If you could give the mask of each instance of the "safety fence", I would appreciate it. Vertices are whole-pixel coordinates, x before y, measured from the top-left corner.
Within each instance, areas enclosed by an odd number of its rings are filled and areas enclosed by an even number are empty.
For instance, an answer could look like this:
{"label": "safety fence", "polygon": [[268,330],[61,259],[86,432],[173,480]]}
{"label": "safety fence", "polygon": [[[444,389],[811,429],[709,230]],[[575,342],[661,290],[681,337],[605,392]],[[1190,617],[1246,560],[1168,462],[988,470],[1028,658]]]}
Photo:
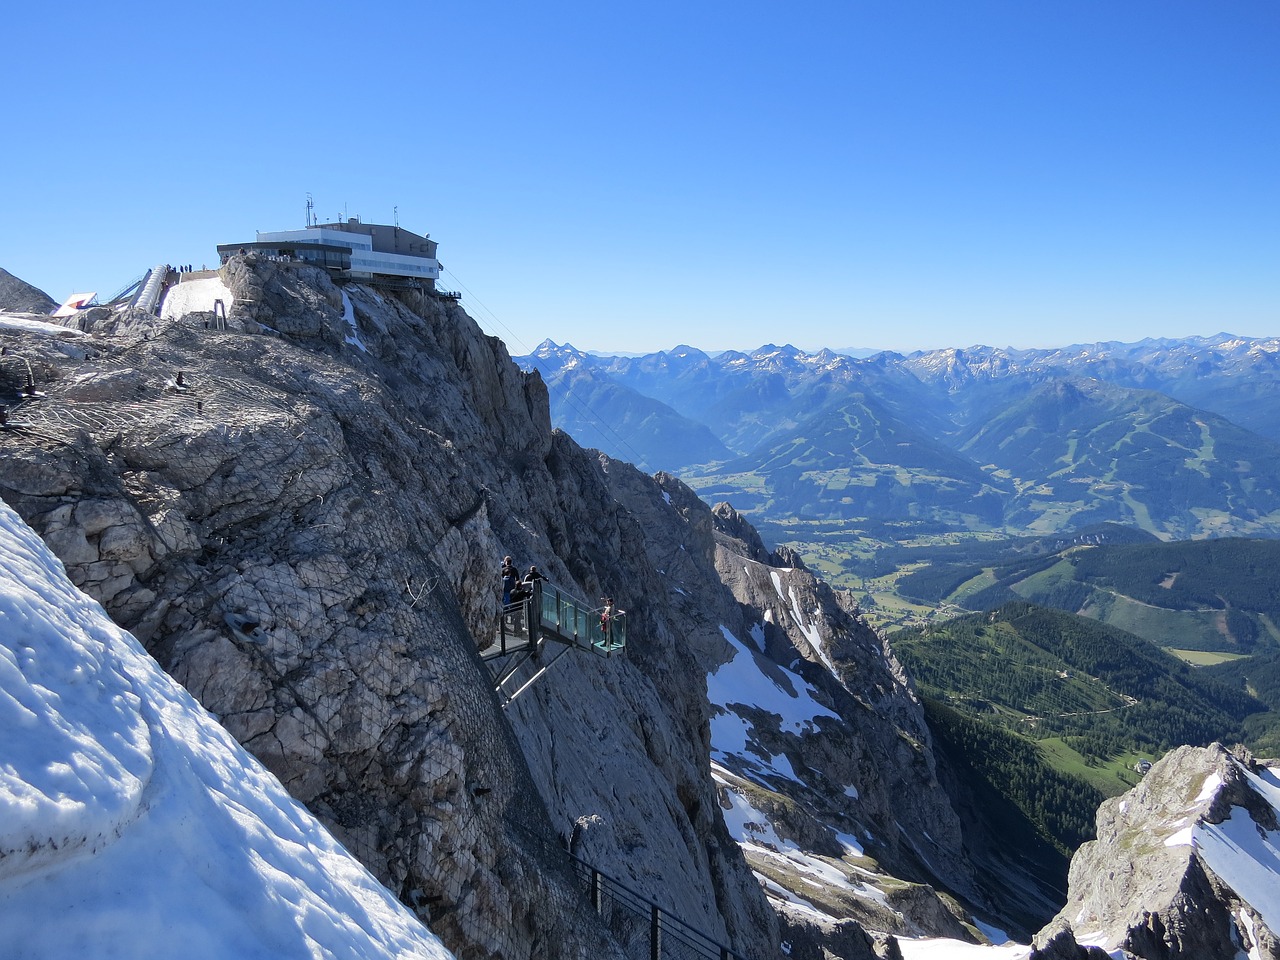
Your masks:
{"label": "safety fence", "polygon": [[544,580],[528,584],[528,594],[504,607],[496,631],[487,646],[481,650],[482,659],[490,659],[540,647],[543,641],[549,640],[608,656],[625,648],[628,639],[625,614],[609,605],[592,606]]}
{"label": "safety fence", "polygon": [[619,881],[608,876],[580,858],[570,854],[577,874],[586,883],[590,905],[599,916],[631,960],[747,960],[744,956],[717,942]]}
{"label": "safety fence", "polygon": [[624,617],[610,608],[590,606],[550,583],[542,583],[536,598],[540,629],[554,633],[562,641],[589,648],[598,653],[608,654],[626,646],[626,623]]}

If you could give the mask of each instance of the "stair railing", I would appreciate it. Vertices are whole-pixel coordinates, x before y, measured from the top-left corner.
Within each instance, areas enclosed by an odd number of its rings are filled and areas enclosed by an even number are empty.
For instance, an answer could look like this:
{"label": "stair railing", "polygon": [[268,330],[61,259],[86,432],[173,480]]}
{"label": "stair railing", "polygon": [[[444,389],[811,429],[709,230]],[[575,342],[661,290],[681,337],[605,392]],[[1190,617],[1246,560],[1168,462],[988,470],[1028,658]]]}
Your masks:
{"label": "stair railing", "polygon": [[587,862],[570,852],[575,871],[587,883],[590,906],[601,917],[632,960],[748,960],[744,956],[717,942],[619,881],[603,873]]}

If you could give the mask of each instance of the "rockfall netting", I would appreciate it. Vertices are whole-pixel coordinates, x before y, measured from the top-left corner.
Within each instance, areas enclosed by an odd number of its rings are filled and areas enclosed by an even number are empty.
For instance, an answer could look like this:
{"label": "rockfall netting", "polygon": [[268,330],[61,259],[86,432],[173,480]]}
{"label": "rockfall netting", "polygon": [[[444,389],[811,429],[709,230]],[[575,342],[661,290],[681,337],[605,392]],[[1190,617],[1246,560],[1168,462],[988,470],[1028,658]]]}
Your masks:
{"label": "rockfall netting", "polygon": [[484,492],[469,485],[446,441],[398,413],[372,382],[342,365],[271,338],[210,329],[191,322],[140,340],[0,332],[0,397],[5,474],[0,486],[42,524],[78,584],[98,598],[390,887],[417,910],[461,957],[619,956],[555,836],[495,697],[439,558],[442,542],[484,509]]}

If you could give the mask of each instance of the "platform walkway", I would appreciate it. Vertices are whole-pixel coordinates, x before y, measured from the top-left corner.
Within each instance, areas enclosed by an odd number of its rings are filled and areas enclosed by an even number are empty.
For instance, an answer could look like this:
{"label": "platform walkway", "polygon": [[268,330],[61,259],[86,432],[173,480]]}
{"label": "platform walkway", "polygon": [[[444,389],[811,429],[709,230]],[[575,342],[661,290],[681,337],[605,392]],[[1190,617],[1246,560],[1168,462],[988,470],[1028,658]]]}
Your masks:
{"label": "platform walkway", "polygon": [[[495,681],[495,689],[503,699],[504,707],[542,676],[560,656],[572,649],[581,649],[606,658],[625,649],[627,628],[625,614],[616,610],[607,618],[603,616],[605,607],[593,607],[547,581],[534,581],[528,595],[506,606],[488,645],[480,650],[481,658],[489,664]],[[513,693],[507,689],[526,664],[533,664],[537,669]],[[548,642],[560,646],[553,652],[548,650]]]}
{"label": "platform walkway", "polygon": [[168,277],[171,268],[166,264],[160,264],[151,269],[142,282],[141,287],[133,302],[132,306],[147,313],[156,314]]}

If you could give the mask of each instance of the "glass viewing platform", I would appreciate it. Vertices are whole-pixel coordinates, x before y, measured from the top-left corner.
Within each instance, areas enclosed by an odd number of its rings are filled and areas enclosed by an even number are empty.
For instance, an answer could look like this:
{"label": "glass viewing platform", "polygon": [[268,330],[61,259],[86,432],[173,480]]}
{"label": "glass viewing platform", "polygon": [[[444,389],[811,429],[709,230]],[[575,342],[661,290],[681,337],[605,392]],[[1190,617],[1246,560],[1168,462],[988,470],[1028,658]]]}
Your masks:
{"label": "glass viewing platform", "polygon": [[626,648],[626,619],[624,613],[615,610],[606,618],[604,607],[592,607],[547,581],[535,581],[530,595],[505,607],[497,629],[489,645],[480,651],[484,660],[525,651],[537,655],[548,640],[607,656]]}

